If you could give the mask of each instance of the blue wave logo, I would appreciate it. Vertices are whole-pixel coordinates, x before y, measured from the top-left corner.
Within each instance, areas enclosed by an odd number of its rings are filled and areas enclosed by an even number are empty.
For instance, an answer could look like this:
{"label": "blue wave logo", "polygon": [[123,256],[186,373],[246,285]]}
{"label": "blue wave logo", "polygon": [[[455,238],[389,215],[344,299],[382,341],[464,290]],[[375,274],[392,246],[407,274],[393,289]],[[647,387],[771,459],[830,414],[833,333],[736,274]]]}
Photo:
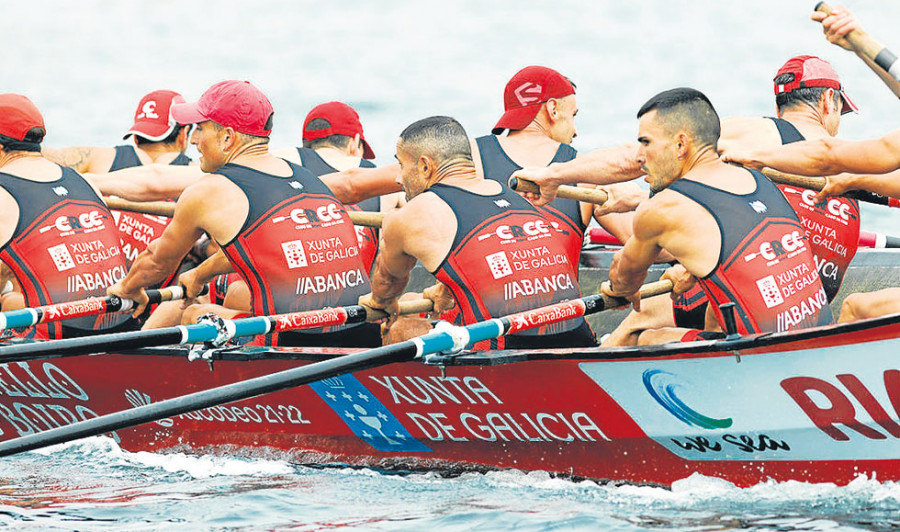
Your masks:
{"label": "blue wave logo", "polygon": [[685,404],[674,392],[680,385],[672,382],[674,374],[660,370],[645,370],[642,377],[643,383],[649,394],[663,407],[678,419],[686,424],[706,429],[721,429],[731,427],[733,422],[732,418],[720,419],[710,418],[699,413]]}

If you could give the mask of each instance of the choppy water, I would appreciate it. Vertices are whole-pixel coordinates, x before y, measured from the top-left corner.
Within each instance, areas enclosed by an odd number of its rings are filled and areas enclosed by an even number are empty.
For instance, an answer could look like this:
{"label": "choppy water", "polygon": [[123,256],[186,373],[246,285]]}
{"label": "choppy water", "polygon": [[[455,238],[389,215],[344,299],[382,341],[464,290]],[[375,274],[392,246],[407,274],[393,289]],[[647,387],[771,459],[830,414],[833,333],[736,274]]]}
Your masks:
{"label": "choppy water", "polygon": [[427,530],[585,529],[630,531],[664,529],[697,530],[891,530],[900,527],[900,485],[861,478],[842,488],[830,484],[766,483],[742,490],[722,480],[698,475],[677,482],[672,488],[602,485],[594,482],[555,479],[542,472],[505,471],[445,478],[432,473],[400,475],[362,469],[301,467],[278,461],[123,452],[108,439],[96,438],[46,452],[32,453],[0,462],[0,525],[18,529],[49,530],[324,530],[343,528]]}
{"label": "choppy water", "polygon": [[[772,76],[786,58],[805,52],[832,61],[862,113],[844,118],[840,134],[849,138],[873,138],[897,127],[900,103],[856,57],[824,42],[819,27],[808,20],[814,1],[772,0],[740,2],[672,0],[616,1],[556,1],[396,0],[391,2],[238,0],[194,1],[33,1],[0,4],[0,34],[5,42],[0,90],[28,94],[44,112],[49,131],[48,146],[119,144],[141,95],[157,88],[172,88],[193,100],[214,81],[229,78],[250,79],[267,93],[276,108],[273,148],[297,145],[306,110],[318,103],[338,98],[357,107],[380,164],[391,162],[396,136],[409,122],[432,114],[457,116],[473,136],[487,132],[502,112],[502,86],[515,71],[530,63],[557,68],[578,84],[578,148],[583,151],[630,141],[636,134],[635,112],[645,100],[660,90],[687,84],[707,93],[722,115],[773,115]],[[846,487],[784,483],[740,489],[716,479],[692,476],[670,490],[554,480],[541,473],[502,472],[446,479],[433,475],[391,475],[367,470],[302,468],[281,462],[131,454],[97,441],[0,461],[0,523],[12,529],[59,530],[236,530],[362,528],[533,529],[836,530],[900,528],[900,485],[861,479]],[[852,7],[871,34],[900,52],[898,0],[853,0]],[[895,219],[883,208],[865,207],[863,228],[897,234]]]}

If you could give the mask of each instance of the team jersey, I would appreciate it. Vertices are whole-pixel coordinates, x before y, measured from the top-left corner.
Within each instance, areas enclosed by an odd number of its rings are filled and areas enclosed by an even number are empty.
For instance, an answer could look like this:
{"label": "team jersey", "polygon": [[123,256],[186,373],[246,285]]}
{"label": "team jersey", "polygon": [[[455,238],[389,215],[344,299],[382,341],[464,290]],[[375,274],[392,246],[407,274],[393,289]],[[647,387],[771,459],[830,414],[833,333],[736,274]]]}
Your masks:
{"label": "team jersey", "polygon": [[[569,199],[556,198],[547,205],[538,208],[564,237],[567,254],[572,264],[579,264],[586,226],[583,219],[579,202]],[[514,172],[523,168],[510,159],[502,148],[496,135],[488,135],[476,139],[485,177],[500,182],[504,187],[508,187],[508,180]],[[564,162],[574,159],[577,153],[575,149],[566,144],[560,144],[558,149],[551,163]]]}
{"label": "team jersey", "polygon": [[699,281],[713,306],[720,325],[724,325],[719,305],[734,302],[738,333],[749,333],[790,330],[832,323],[833,318],[824,289],[817,273],[809,242],[797,216],[776,187],[758,171],[750,171],[756,183],[756,190],[749,194],[734,194],[693,181],[681,179],[670,185],[669,189],[688,197],[706,209],[717,222],[722,238],[717,264],[711,273]]}
{"label": "team jersey", "polygon": [[[120,235],[121,245],[127,264],[130,266],[138,255],[145,250],[149,243],[159,237],[171,219],[167,217],[123,211],[111,210],[115,223]],[[109,170],[111,172],[122,169],[143,165],[133,146],[123,145],[115,147],[116,153],[114,160]],[[183,166],[191,163],[190,158],[181,153],[169,164]]]}
{"label": "team jersey", "polygon": [[[377,252],[379,239],[379,233],[378,228],[362,226],[355,226],[358,244],[360,248],[361,256],[367,272],[371,272]],[[319,177],[339,171],[327,163],[315,150],[311,149],[298,147],[297,149],[303,166]],[[381,198],[376,196],[355,204],[345,204],[346,210],[357,211],[380,212]],[[375,168],[374,164],[365,159],[360,159],[360,168]]]}
{"label": "team jersey", "polygon": [[[62,176],[53,182],[36,182],[0,172],[0,186],[16,199],[19,206],[19,215],[15,231],[9,241],[0,250],[0,258],[12,270],[24,293],[26,306],[31,307],[105,296],[107,288],[126,277],[127,268],[111,214],[93,188],[73,169],[62,166]],[[128,314],[112,313],[57,322],[42,323],[34,327],[34,337],[52,339],[108,332],[121,326],[128,328],[132,320]]]}
{"label": "team jersey", "polygon": [[[858,201],[853,199],[841,197],[831,197],[820,203],[815,203],[815,192],[808,189],[787,185],[777,185],[799,217],[801,224],[806,231],[815,260],[817,271],[823,283],[829,301],[833,300],[840,288],[844,275],[857,251],[860,229],[860,211]],[[805,140],[801,133],[789,122],[783,119],[771,118],[778,129],[783,145]]]}
{"label": "team jersey", "polygon": [[[369,280],[360,256],[354,227],[342,205],[326,185],[308,170],[287,161],[292,171],[291,177],[277,177],[247,167],[229,163],[215,172],[226,177],[243,191],[249,202],[249,213],[239,233],[229,242],[220,246],[235,269],[247,283],[251,293],[253,315],[266,315],[356,304],[360,296],[370,292]],[[352,327],[357,325],[300,331],[290,337],[329,332]],[[277,334],[266,338],[267,345],[278,345]]]}
{"label": "team jersey", "polygon": [[[577,267],[569,259],[564,244],[543,214],[524,199],[507,188],[494,195],[478,195],[457,187],[435,184],[428,189],[451,207],[457,218],[457,231],[450,251],[433,274],[451,290],[459,308],[458,322],[467,324],[581,297],[577,281]],[[520,337],[561,334],[559,347],[583,345],[572,338],[566,339],[564,334],[583,325],[583,317],[549,324],[519,333]],[[476,344],[475,349],[503,349],[505,342],[503,338]]]}

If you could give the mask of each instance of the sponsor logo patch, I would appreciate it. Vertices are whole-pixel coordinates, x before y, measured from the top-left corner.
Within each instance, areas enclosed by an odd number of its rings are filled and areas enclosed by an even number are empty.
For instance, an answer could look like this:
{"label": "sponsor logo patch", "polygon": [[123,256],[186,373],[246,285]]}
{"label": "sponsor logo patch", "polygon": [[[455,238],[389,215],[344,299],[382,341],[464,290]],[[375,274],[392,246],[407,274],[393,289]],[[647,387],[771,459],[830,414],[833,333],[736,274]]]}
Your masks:
{"label": "sponsor logo patch", "polygon": [[65,244],[65,243],[50,247],[49,246],[48,251],[58,270],[59,271],[65,271],[75,267],[74,261]]}
{"label": "sponsor logo patch", "polygon": [[308,264],[304,249],[303,248],[303,240],[293,240],[295,241],[284,242],[281,244],[285,258],[287,262],[289,269],[299,268],[308,266]]}

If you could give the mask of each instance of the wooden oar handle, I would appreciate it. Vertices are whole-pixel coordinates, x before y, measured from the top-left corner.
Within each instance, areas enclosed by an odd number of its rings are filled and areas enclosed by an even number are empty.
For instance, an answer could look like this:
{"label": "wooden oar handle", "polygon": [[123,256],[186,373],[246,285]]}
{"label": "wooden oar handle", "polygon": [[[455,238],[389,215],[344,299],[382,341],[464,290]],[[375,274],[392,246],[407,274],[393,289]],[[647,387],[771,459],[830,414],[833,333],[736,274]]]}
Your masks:
{"label": "wooden oar handle", "polygon": [[115,197],[104,197],[104,201],[110,209],[169,217],[174,216],[175,203],[162,201],[148,202],[135,202]]}
{"label": "wooden oar handle", "polygon": [[[107,206],[111,209],[169,217],[174,216],[175,203],[161,201],[149,202],[135,202],[114,197],[104,197]],[[355,211],[347,211],[352,222],[356,225],[375,227],[381,227],[384,214],[379,212]]]}
{"label": "wooden oar handle", "polygon": [[822,190],[826,183],[825,177],[813,177],[803,176],[781,172],[764,166],[761,171],[767,178],[776,183],[780,184],[796,186],[813,190],[818,191]]}
{"label": "wooden oar handle", "polygon": [[[585,188],[563,185],[558,188],[557,197],[565,199],[570,199],[590,203],[601,204],[606,202],[608,198],[608,194],[604,191],[600,189]],[[538,185],[531,181],[521,179],[514,177],[510,177],[508,184],[511,189],[518,192],[540,193],[540,189]]]}
{"label": "wooden oar handle", "polygon": [[[667,279],[664,279],[642,285],[638,291],[642,299],[643,299],[671,292],[673,288],[673,282]],[[604,308],[609,309],[628,305],[629,301],[623,298],[613,297],[603,294]]]}
{"label": "wooden oar handle", "polygon": [[[433,310],[433,300],[424,298],[419,300],[407,301],[400,301],[399,315],[403,315],[429,313]],[[390,317],[387,313],[381,310],[365,307],[367,314],[367,321],[376,321]]]}
{"label": "wooden oar handle", "polygon": [[[900,81],[900,67],[897,62],[897,57],[883,45],[873,38],[867,33],[861,31],[853,30],[844,37],[856,51],[872,61],[891,75],[896,80]],[[833,14],[833,10],[828,4],[823,1],[816,5],[815,10],[823,13],[829,15]]]}
{"label": "wooden oar handle", "polygon": [[380,228],[385,214],[380,212],[356,211],[347,211],[350,218],[354,225],[373,227]]}

